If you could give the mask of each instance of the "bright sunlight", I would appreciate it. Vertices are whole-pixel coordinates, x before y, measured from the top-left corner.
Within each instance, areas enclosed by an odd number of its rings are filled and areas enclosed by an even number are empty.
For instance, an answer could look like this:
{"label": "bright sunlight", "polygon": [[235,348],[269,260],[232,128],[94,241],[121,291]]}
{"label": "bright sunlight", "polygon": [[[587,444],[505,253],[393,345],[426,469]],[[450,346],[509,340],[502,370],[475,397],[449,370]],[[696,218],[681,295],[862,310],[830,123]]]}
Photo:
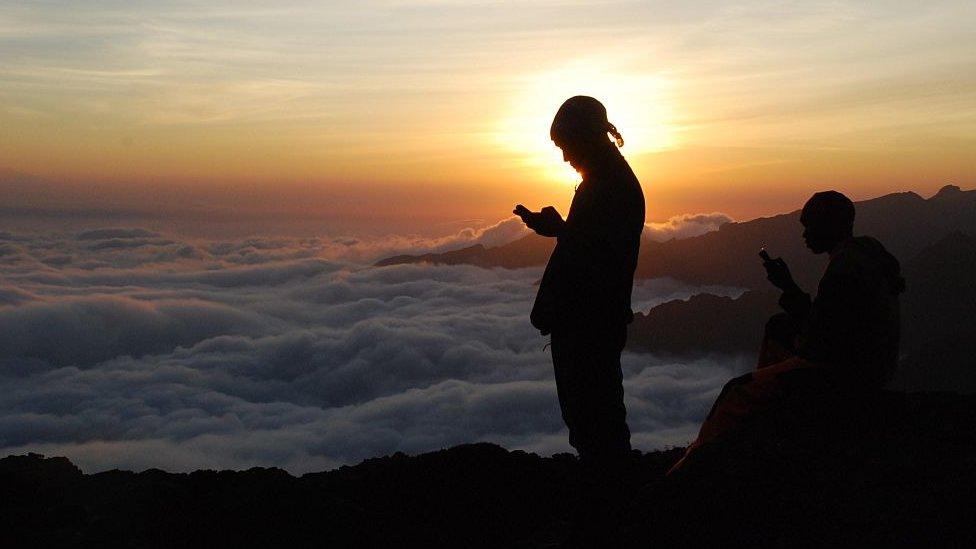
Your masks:
{"label": "bright sunlight", "polygon": [[501,145],[518,155],[527,168],[539,174],[544,182],[562,185],[580,180],[578,174],[562,159],[562,155],[549,139],[549,129],[553,115],[564,100],[575,95],[587,95],[597,98],[607,107],[609,120],[619,129],[625,140],[624,153],[628,156],[676,147],[676,131],[667,123],[671,118],[671,104],[667,98],[668,81],[660,75],[627,73],[612,64],[594,58],[552,70],[524,77],[520,83],[523,93],[515,94],[508,115],[502,118],[501,126],[495,135]]}

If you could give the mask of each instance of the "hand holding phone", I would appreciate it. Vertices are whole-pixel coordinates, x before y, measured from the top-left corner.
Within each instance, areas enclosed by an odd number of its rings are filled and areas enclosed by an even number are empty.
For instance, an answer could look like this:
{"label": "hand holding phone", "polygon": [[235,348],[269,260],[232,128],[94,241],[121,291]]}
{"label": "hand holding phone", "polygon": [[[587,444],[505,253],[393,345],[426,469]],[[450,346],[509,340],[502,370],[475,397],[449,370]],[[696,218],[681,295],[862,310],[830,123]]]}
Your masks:
{"label": "hand holding phone", "polygon": [[522,204],[517,204],[512,212],[521,217],[525,222],[526,217],[534,213],[529,210]]}
{"label": "hand holding phone", "polygon": [[518,215],[527,226],[541,236],[554,237],[558,236],[563,227],[566,223],[552,205],[544,208],[539,212],[532,212],[519,203],[512,212]]}
{"label": "hand holding phone", "polygon": [[764,247],[757,253],[763,261],[763,265],[767,272],[767,279],[775,286],[785,291],[796,288],[797,286],[785,261],[781,258],[771,258]]}

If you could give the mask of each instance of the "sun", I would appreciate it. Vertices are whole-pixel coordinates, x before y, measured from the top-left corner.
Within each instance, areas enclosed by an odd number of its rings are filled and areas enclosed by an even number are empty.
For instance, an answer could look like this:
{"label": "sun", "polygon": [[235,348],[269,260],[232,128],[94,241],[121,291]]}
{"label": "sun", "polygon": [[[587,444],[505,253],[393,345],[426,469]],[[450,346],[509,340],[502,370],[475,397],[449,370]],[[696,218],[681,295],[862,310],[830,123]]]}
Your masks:
{"label": "sun", "polygon": [[564,100],[575,95],[587,95],[597,98],[606,106],[609,119],[620,131],[625,140],[624,155],[634,155],[673,148],[676,140],[674,132],[667,122],[671,117],[670,103],[667,98],[668,80],[660,75],[630,72],[590,60],[526,76],[519,81],[520,93],[515,94],[507,116],[501,117],[496,134],[500,145],[519,158],[526,168],[538,174],[541,179],[551,183],[564,184],[578,182],[579,176],[568,164],[563,162],[561,152],[553,144],[549,137],[549,128],[554,114]]}

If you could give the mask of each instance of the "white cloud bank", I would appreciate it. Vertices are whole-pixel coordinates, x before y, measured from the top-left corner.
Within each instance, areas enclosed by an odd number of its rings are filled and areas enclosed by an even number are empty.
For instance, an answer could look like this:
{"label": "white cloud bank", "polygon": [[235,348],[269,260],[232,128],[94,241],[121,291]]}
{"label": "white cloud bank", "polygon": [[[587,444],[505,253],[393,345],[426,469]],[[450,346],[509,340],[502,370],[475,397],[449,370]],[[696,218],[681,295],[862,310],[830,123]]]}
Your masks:
{"label": "white cloud bank", "polygon": [[721,225],[734,221],[731,217],[723,213],[717,212],[710,213],[686,214],[674,216],[663,222],[654,222],[645,224],[644,233],[645,238],[657,241],[667,241],[673,239],[682,239],[696,236],[717,230]]}
{"label": "white cloud bank", "polygon": [[[275,238],[232,241],[187,240],[136,229],[101,229],[72,234],[0,234],[0,417],[0,455],[30,451],[69,456],[87,471],[157,467],[170,470],[280,466],[297,473],[326,468],[396,451],[420,452],[481,439],[544,453],[569,450],[556,399],[546,342],[529,324],[527,317],[541,268],[511,270],[456,266],[404,265],[373,269],[347,258],[372,258],[378,248],[347,242],[341,255],[328,238]],[[647,449],[688,442],[723,381],[748,365],[735,359],[672,363],[629,352],[624,354],[629,418],[636,446]],[[643,309],[668,298],[688,297],[696,290],[669,280],[638,283],[633,301]],[[521,230],[509,220],[483,230],[460,233],[451,243],[503,241]]]}
{"label": "white cloud bank", "polygon": [[361,238],[349,237],[333,239],[329,242],[328,251],[331,257],[339,258],[350,261],[360,261],[371,262],[382,258],[400,254],[440,253],[478,244],[488,247],[497,247],[531,234],[531,232],[518,217],[513,216],[482,228],[465,228],[452,235],[436,238],[393,235],[374,238]]}

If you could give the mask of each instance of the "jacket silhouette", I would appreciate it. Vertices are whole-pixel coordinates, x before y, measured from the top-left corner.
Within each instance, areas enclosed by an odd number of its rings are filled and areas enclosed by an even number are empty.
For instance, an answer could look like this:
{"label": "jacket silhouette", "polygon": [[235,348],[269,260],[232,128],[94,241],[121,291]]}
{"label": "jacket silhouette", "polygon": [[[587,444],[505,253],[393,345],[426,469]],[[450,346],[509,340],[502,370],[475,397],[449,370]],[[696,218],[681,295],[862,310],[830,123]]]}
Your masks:
{"label": "jacket silhouette", "polygon": [[904,287],[898,261],[875,239],[866,235],[845,239],[832,253],[814,299],[797,288],[784,291],[779,304],[798,328],[797,355],[812,362],[826,365],[827,373],[834,384],[854,388],[877,389],[889,381],[897,365],[900,330],[899,295]]}
{"label": "jacket silhouette", "polygon": [[584,330],[606,325],[625,325],[632,322],[631,295],[645,213],[645,203],[640,183],[619,151],[611,148],[596,163],[592,172],[587,173],[577,189],[564,225],[544,272],[530,317],[532,324],[544,335],[560,329]]}

